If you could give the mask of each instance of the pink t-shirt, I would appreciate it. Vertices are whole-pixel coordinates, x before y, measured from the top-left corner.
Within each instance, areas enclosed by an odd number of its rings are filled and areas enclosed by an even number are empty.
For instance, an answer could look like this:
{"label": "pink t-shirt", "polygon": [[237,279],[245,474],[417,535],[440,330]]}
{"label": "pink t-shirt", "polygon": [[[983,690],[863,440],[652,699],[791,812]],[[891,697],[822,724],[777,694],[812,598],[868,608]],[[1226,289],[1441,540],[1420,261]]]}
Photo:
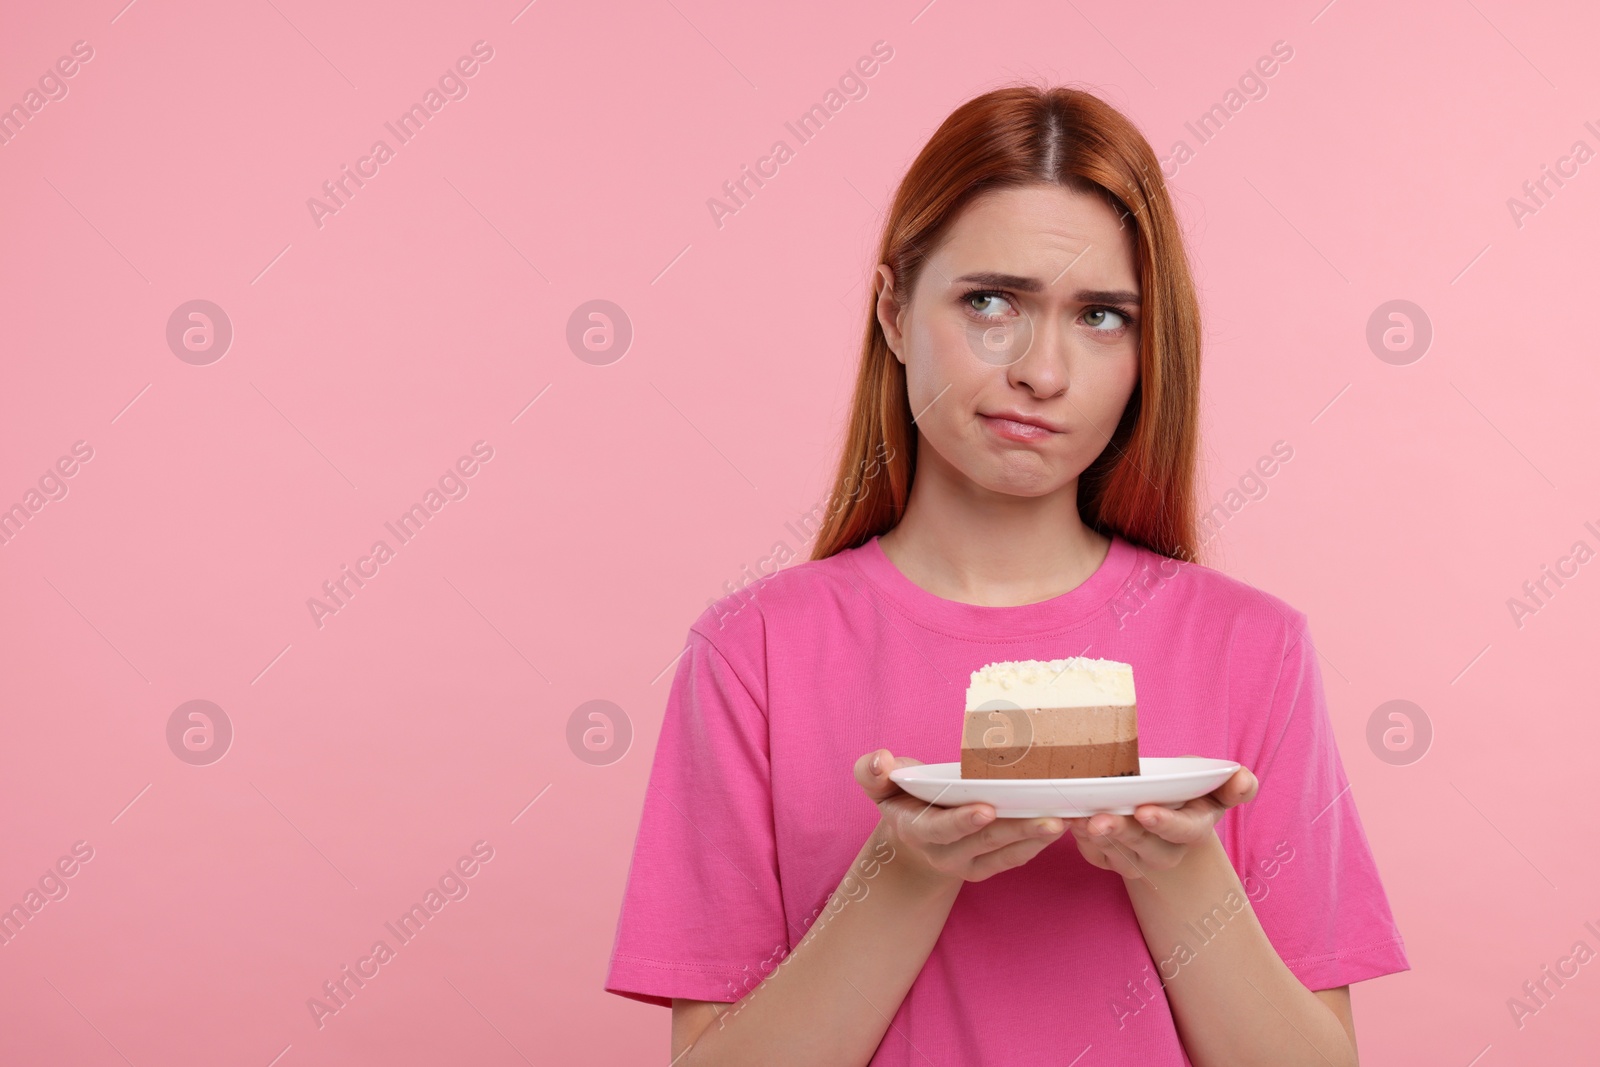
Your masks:
{"label": "pink t-shirt", "polygon": [[[1118,537],[1094,575],[1068,593],[1028,606],[986,607],[943,599],[913,584],[888,559],[876,539],[824,560],[795,564],[709,607],[692,626],[668,696],[604,989],[663,1006],[674,997],[733,1003],[772,972],[816,920],[880,816],[852,776],[857,757],[880,746],[927,763],[957,761],[969,674],[987,662],[1086,655],[1131,663],[1135,679],[1141,756],[1222,756],[1249,766],[1262,782],[1256,799],[1229,811],[1216,828],[1262,926],[1291,972],[1317,991],[1410,968],[1330,729],[1318,660],[1302,612],[1221,572],[1161,556]],[[876,1067],[1068,1064],[1090,1047],[1094,1065],[1187,1065],[1160,981],[1227,929],[1206,929],[1166,954],[1148,951],[1121,876],[1089,865],[1066,834],[1022,867],[962,886],[937,942],[870,1062]]]}

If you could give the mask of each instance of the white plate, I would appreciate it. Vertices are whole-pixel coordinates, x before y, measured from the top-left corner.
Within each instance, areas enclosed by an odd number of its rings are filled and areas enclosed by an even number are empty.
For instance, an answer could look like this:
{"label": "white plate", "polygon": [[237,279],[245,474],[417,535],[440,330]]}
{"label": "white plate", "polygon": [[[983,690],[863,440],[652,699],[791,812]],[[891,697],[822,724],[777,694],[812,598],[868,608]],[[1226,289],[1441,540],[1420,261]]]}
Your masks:
{"label": "white plate", "polygon": [[890,777],[905,793],[946,808],[978,802],[993,804],[998,818],[1049,817],[1079,817],[1102,812],[1130,815],[1136,805],[1152,803],[1174,808],[1189,800],[1206,795],[1224,783],[1241,765],[1232,761],[1202,757],[1140,758],[1141,774],[1115,777],[1034,779],[962,779],[958,762],[915,765],[891,770]]}

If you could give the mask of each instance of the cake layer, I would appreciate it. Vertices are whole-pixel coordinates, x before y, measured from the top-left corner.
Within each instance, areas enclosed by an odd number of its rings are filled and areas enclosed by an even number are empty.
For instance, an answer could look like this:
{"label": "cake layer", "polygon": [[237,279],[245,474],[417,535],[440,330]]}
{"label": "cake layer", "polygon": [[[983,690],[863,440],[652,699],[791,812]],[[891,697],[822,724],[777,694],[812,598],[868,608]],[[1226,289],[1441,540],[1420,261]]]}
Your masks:
{"label": "cake layer", "polygon": [[973,712],[994,701],[1005,701],[1020,708],[1067,708],[1108,705],[1131,705],[1136,702],[1131,665],[1115,661],[1077,657],[1069,657],[1050,661],[1035,660],[994,662],[972,672],[965,709]]}
{"label": "cake layer", "polygon": [[964,779],[1067,778],[1128,776],[1140,774],[1137,740],[1129,740],[1102,744],[1021,746],[1010,748],[962,748],[960,777]]}
{"label": "cake layer", "polygon": [[961,748],[961,778],[1067,778],[1133,775],[1139,774],[1136,705],[1103,705],[1072,708],[998,708],[965,712]]}
{"label": "cake layer", "polygon": [[961,744],[963,748],[998,747],[1025,747],[1030,744],[1057,745],[1081,745],[1135,740],[1137,736],[1137,710],[1135,705],[1106,705],[1099,706],[1064,708],[1006,708],[966,711]]}

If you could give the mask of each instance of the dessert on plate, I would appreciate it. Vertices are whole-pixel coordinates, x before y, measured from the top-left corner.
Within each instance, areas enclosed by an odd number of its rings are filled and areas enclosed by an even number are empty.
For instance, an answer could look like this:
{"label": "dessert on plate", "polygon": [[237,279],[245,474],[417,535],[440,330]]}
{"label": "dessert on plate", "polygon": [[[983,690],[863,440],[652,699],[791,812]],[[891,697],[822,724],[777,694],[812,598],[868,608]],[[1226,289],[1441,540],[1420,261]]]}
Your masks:
{"label": "dessert on plate", "polygon": [[1073,657],[1061,659],[992,662],[973,672],[967,693],[961,748],[960,777],[964,779],[1114,777],[1140,774],[1135,692],[1131,665],[1111,660]]}

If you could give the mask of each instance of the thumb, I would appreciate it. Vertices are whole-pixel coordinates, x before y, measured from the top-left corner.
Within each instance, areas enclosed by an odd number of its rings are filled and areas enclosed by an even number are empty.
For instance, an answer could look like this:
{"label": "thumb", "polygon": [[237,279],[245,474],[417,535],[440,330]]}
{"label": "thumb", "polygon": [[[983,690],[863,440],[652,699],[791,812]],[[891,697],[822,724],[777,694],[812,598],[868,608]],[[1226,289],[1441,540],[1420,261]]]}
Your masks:
{"label": "thumb", "polygon": [[1259,780],[1249,769],[1242,766],[1213,794],[1224,808],[1230,808],[1253,799],[1257,794],[1259,787]]}
{"label": "thumb", "polygon": [[854,769],[855,778],[869,797],[875,802],[884,800],[901,792],[900,787],[890,779],[889,772],[896,767],[918,765],[920,761],[907,757],[894,757],[891,751],[884,747],[859,756]]}
{"label": "thumb", "polygon": [[1235,805],[1241,805],[1247,800],[1254,800],[1261,787],[1261,779],[1249,768],[1243,766],[1235,771],[1234,776],[1227,780],[1227,784],[1235,790]]}

